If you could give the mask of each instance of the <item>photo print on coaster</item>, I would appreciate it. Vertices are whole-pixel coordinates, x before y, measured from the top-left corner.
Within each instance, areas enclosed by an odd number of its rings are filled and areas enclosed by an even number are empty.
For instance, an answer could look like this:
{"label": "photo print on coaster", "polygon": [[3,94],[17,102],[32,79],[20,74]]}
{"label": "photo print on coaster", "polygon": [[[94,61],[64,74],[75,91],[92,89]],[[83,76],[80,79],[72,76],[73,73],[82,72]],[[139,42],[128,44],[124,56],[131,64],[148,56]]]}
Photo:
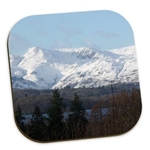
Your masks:
{"label": "photo print on coaster", "polygon": [[8,37],[8,56],[10,71],[10,76],[14,114],[15,121],[18,128],[23,135],[33,141],[40,142],[46,142],[63,141],[85,139],[120,135],[128,131],[133,128],[140,118],[142,106],[141,101],[140,89],[136,51],[133,32],[131,27],[125,18],[116,12],[104,10],[94,11],[41,15],[29,16],[17,22],[12,28]]}

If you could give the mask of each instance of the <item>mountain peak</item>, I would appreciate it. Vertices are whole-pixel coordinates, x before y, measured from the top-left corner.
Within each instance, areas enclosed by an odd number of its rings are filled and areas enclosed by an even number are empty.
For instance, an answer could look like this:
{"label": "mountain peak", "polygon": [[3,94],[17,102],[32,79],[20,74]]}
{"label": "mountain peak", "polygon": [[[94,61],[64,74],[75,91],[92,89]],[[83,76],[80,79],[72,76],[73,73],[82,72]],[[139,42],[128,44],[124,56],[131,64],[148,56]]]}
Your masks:
{"label": "mountain peak", "polygon": [[42,50],[40,47],[32,47],[30,48],[29,48],[25,55],[30,54],[30,55],[33,54],[37,53]]}

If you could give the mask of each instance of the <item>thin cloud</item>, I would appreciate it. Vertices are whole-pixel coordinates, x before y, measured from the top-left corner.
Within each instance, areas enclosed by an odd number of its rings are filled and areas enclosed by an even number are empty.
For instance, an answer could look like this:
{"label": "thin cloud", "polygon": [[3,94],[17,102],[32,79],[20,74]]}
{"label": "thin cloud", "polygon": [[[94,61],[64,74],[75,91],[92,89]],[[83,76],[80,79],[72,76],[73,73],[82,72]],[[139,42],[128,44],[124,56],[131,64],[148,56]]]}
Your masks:
{"label": "thin cloud", "polygon": [[27,50],[27,49],[31,47],[31,45],[27,39],[19,36],[18,34],[11,33],[9,36],[8,41],[8,45],[10,54],[21,54]]}
{"label": "thin cloud", "polygon": [[115,33],[111,32],[106,32],[99,30],[97,31],[96,32],[95,30],[94,35],[103,37],[104,38],[115,38],[113,37],[118,38],[119,36],[119,35]]}
{"label": "thin cloud", "polygon": [[82,34],[82,30],[78,28],[74,28],[62,26],[58,28],[60,32],[64,33],[67,38],[70,38],[76,35],[78,35]]}
{"label": "thin cloud", "polygon": [[55,40],[50,46],[50,48],[54,49],[61,48],[72,48],[72,46],[70,42],[70,41],[67,40],[63,41],[59,40]]}
{"label": "thin cloud", "polygon": [[38,20],[31,20],[29,23],[30,27],[34,29],[35,30],[36,28],[36,34],[37,34],[43,37],[47,37],[48,35],[48,33],[46,29],[45,30],[45,25],[42,21]]}

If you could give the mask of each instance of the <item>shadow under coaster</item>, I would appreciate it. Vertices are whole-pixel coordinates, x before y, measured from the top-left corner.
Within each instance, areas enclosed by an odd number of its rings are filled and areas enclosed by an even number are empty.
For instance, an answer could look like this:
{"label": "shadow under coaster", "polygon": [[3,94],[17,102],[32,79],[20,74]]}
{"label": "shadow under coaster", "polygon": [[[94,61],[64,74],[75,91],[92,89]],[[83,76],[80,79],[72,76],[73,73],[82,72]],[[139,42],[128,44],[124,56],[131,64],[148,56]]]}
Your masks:
{"label": "shadow under coaster", "polygon": [[137,61],[133,32],[127,20],[115,12],[102,10],[103,11],[96,11],[56,14],[31,16],[23,19],[16,23],[11,30],[8,39],[8,56],[9,62],[13,104],[14,112],[14,117],[17,127],[24,136],[36,142],[47,142],[62,141],[93,138],[120,135],[128,131],[135,126],[141,114],[141,100]]}

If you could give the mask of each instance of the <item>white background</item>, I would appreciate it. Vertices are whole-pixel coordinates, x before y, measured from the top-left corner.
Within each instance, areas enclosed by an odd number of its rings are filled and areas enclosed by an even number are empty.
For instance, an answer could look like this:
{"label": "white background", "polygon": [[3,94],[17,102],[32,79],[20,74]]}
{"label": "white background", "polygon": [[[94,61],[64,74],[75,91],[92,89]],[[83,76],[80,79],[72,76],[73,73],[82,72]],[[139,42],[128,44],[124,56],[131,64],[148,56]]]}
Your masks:
{"label": "white background", "polygon": [[[150,149],[150,108],[150,87],[150,45],[150,16],[149,18],[150,11],[149,4],[149,0],[140,0],[136,1],[126,0],[64,0],[14,0],[5,0],[0,2],[0,114],[1,118],[0,125],[0,148],[5,150],[9,149],[22,150],[32,149],[39,150],[56,149],[54,150],[63,149],[73,149],[84,149],[91,150],[89,149],[122,150],[142,150],[142,149],[146,150]],[[87,140],[83,140],[67,142],[62,142],[43,144],[33,142],[24,137],[19,131],[16,126],[14,122],[10,83],[8,62],[7,51],[7,38],[10,31],[13,25],[18,21],[26,16],[42,14],[46,14],[68,12],[85,11],[89,11],[91,10],[111,10],[117,12],[126,18],[130,24],[133,29],[137,54],[141,87],[142,98],[143,108],[141,117],[138,123],[132,130],[127,133],[120,136],[105,138],[100,138]]]}

